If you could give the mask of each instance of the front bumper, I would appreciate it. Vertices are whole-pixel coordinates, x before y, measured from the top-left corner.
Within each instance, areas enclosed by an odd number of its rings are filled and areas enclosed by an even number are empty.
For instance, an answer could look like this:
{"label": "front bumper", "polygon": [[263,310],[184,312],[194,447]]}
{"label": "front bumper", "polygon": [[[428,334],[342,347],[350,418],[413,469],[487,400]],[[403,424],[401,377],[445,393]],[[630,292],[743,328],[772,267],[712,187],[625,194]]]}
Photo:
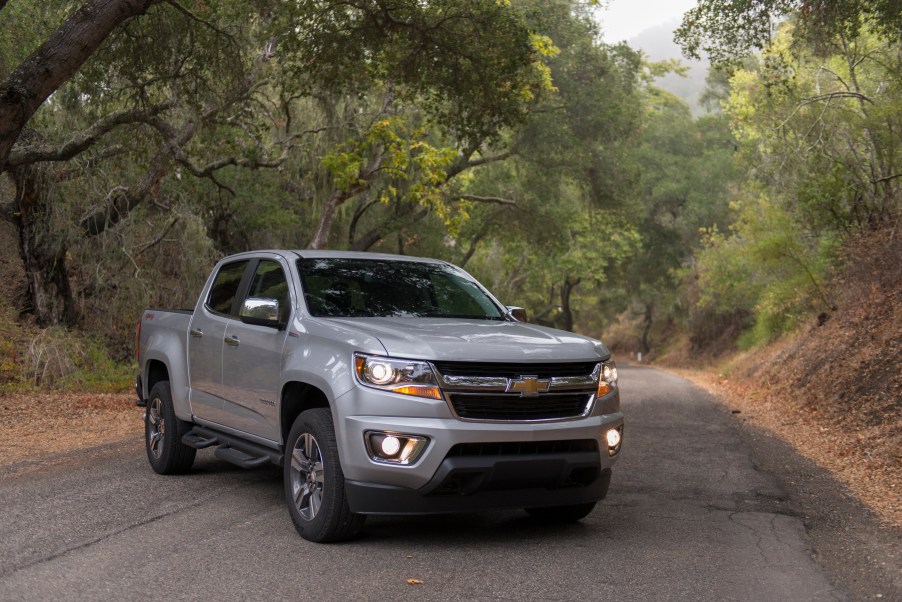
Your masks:
{"label": "front bumper", "polygon": [[[437,474],[434,480],[435,490],[426,493],[408,488],[353,481],[346,481],[346,491],[350,509],[354,513],[395,515],[402,514],[429,514],[467,512],[493,509],[561,506],[595,502],[606,496],[611,477],[611,469],[605,469],[588,485],[554,489],[531,487],[493,489],[491,484],[506,485],[504,477],[520,471],[526,471],[533,462],[525,463],[521,468],[503,467],[503,461],[489,467],[482,467],[477,474],[490,476],[483,482],[487,488],[479,489],[470,493],[444,491],[441,483],[447,483],[448,474]],[[465,474],[469,469],[462,469]]]}
{"label": "front bumper", "polygon": [[[606,493],[612,467],[619,456],[607,454],[606,431],[623,425],[623,415],[619,410],[619,390],[595,401],[591,414],[579,419],[544,422],[493,422],[463,421],[453,417],[445,401],[406,397],[360,387],[355,387],[335,400],[334,414],[342,468],[347,483],[349,504],[353,512],[387,514],[448,512],[509,507],[568,505],[600,500]],[[491,455],[472,457],[448,457],[456,444],[567,441],[571,440],[594,440],[598,451],[582,451],[563,454]],[[364,437],[367,431],[383,431],[423,436],[429,439],[428,446],[413,465],[394,465],[372,460],[366,448]],[[455,481],[460,482],[459,490],[453,490]]]}

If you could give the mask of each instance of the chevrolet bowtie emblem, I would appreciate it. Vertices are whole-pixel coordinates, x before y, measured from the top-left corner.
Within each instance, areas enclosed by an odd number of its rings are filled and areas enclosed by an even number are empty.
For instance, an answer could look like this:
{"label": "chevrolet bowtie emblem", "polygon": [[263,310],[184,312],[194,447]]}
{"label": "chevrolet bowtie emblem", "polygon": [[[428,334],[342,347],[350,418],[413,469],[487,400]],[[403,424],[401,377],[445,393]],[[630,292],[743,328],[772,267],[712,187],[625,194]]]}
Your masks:
{"label": "chevrolet bowtie emblem", "polygon": [[519,393],[523,396],[536,396],[540,393],[549,391],[551,379],[540,379],[536,376],[522,376],[517,379],[508,379],[508,383],[506,388],[506,392],[513,393]]}

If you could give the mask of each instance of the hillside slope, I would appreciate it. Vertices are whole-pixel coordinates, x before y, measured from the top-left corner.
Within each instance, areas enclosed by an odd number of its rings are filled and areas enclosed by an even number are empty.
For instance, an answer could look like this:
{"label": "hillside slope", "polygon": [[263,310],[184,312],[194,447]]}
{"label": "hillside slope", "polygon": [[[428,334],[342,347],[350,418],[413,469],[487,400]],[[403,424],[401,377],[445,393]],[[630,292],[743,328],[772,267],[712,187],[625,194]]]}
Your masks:
{"label": "hillside slope", "polygon": [[747,420],[773,430],[805,454],[836,473],[860,497],[889,521],[902,525],[902,234],[885,230],[846,249],[846,269],[832,281],[837,308],[832,315],[819,318],[792,337],[769,346],[735,355],[717,365],[716,371],[689,373],[721,395]]}

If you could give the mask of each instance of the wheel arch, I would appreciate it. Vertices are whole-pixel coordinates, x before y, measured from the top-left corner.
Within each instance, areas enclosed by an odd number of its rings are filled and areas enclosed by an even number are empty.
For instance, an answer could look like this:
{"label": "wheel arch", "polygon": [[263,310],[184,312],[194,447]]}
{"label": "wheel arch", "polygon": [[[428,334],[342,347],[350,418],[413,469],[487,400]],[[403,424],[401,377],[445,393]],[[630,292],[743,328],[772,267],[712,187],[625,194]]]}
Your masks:
{"label": "wheel arch", "polygon": [[169,381],[170,379],[168,366],[162,360],[156,359],[152,359],[147,362],[145,371],[146,379],[146,389],[147,397],[149,397],[150,392],[157,383],[163,381]]}
{"label": "wheel arch", "polygon": [[280,433],[282,442],[286,442],[290,430],[297,417],[304,411],[315,408],[326,408],[331,410],[329,399],[324,391],[315,385],[300,381],[291,381],[284,384],[281,392],[280,417]]}

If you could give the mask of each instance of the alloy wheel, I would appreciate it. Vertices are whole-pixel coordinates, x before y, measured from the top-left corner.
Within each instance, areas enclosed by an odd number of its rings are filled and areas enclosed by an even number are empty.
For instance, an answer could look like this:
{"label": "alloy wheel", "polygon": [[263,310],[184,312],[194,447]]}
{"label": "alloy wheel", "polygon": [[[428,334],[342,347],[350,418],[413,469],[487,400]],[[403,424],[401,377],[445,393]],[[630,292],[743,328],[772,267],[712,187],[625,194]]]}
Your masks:
{"label": "alloy wheel", "polygon": [[162,453],[162,442],[165,434],[166,422],[162,414],[162,399],[155,398],[149,403],[147,413],[148,418],[147,429],[148,446],[150,451],[154,458],[159,459]]}
{"label": "alloy wheel", "polygon": [[301,517],[307,521],[313,520],[322,505],[324,477],[322,454],[318,443],[312,433],[303,433],[296,441],[291,457],[291,483],[294,502]]}

